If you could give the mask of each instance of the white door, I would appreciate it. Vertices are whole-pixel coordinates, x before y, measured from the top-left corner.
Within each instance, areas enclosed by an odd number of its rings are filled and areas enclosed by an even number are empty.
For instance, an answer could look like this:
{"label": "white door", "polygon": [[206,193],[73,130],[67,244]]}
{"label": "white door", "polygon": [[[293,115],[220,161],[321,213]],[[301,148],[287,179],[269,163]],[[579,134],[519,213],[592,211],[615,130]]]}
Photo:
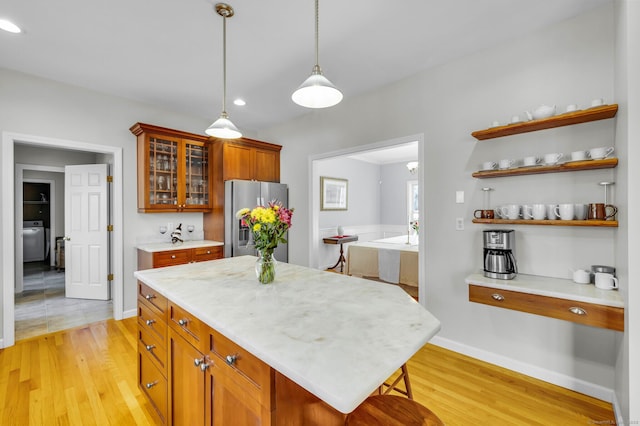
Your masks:
{"label": "white door", "polygon": [[93,164],[89,165],[65,166],[65,297],[76,298],[106,300],[110,298],[108,275],[108,209],[107,164]]}

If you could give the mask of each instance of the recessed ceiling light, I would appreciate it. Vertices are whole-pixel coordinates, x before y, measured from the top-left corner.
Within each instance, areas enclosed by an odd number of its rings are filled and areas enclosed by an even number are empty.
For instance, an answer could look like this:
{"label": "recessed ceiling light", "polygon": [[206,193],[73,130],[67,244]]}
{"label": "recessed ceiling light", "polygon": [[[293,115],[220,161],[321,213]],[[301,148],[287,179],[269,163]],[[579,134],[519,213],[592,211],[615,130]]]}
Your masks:
{"label": "recessed ceiling light", "polygon": [[242,106],[246,105],[246,102],[242,99],[238,98],[233,101],[234,104],[238,106]]}
{"label": "recessed ceiling light", "polygon": [[21,33],[21,29],[16,25],[10,21],[4,19],[0,19],[0,29],[13,33]]}

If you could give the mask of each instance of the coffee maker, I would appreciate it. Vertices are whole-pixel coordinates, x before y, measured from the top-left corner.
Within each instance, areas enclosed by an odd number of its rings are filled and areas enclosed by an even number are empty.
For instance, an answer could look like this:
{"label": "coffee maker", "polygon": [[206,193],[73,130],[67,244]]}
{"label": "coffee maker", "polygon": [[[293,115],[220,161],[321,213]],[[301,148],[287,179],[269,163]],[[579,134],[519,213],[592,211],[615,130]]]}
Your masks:
{"label": "coffee maker", "polygon": [[496,279],[514,279],[517,273],[517,266],[515,258],[515,230],[483,230],[483,242],[484,248],[483,252],[484,270],[484,276]]}

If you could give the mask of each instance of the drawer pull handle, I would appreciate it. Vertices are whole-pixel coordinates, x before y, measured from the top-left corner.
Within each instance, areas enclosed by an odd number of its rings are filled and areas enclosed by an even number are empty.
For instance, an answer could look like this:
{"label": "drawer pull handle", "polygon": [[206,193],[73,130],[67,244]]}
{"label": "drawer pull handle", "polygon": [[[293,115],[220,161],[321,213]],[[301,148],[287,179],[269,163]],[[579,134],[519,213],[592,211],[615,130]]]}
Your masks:
{"label": "drawer pull handle", "polygon": [[150,320],[146,320],[146,325],[150,326],[154,324],[156,321],[152,319],[148,319]]}
{"label": "drawer pull handle", "polygon": [[226,363],[229,365],[234,365],[238,357],[237,353],[232,355],[227,355],[226,358]]}
{"label": "drawer pull handle", "polygon": [[577,307],[570,307],[569,310],[571,312],[574,314],[579,315],[585,315],[588,313],[583,308]]}
{"label": "drawer pull handle", "polygon": [[175,259],[176,257],[176,255],[172,255],[171,258],[171,259]]}
{"label": "drawer pull handle", "polygon": [[152,351],[155,347],[155,345],[146,345],[145,347],[147,351]]}
{"label": "drawer pull handle", "polygon": [[148,389],[150,389],[154,386],[157,385],[158,381],[155,381],[153,382],[148,383],[144,386]]}
{"label": "drawer pull handle", "polygon": [[497,301],[502,301],[504,300],[504,296],[500,295],[502,294],[495,293],[491,295],[492,298]]}
{"label": "drawer pull handle", "polygon": [[146,300],[150,300],[154,298],[156,298],[156,296],[152,294],[147,294],[145,297]]}
{"label": "drawer pull handle", "polygon": [[179,319],[178,322],[179,325],[182,326],[186,326],[188,321],[184,319]]}

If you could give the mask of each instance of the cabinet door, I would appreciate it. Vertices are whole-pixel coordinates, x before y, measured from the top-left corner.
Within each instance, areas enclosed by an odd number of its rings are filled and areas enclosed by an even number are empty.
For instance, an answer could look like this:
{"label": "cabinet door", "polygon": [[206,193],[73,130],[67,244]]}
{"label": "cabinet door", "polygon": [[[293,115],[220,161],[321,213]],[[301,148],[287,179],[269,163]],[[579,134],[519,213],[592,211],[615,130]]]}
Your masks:
{"label": "cabinet door", "polygon": [[280,157],[279,152],[273,151],[261,150],[257,149],[255,153],[255,179],[259,181],[279,182],[280,176]]}
{"label": "cabinet door", "polygon": [[254,179],[255,159],[255,149],[248,147],[235,145],[228,143],[223,146],[224,165],[223,180],[239,179],[246,180],[250,180]]}
{"label": "cabinet door", "polygon": [[264,407],[249,395],[246,391],[223,372],[217,364],[221,361],[215,360],[207,370],[206,378],[207,382],[207,408],[207,425],[222,426],[230,425],[239,426],[254,426],[258,425],[267,426],[272,425],[272,413],[268,408]]}
{"label": "cabinet door", "polygon": [[147,189],[146,193],[148,198],[145,203],[148,208],[157,209],[175,209],[178,202],[178,161],[180,140],[164,136],[149,135],[147,139],[148,145],[148,175],[146,185]]}
{"label": "cabinet door", "polygon": [[209,151],[207,145],[201,142],[185,140],[184,143],[184,175],[184,183],[181,189],[181,198],[184,210],[201,210],[204,208],[211,208],[209,192],[210,179],[209,172]]}
{"label": "cabinet door", "polygon": [[203,360],[203,355],[180,336],[170,329],[169,333],[170,339],[170,372],[169,376],[170,394],[170,410],[171,424],[175,426],[193,426],[204,425],[205,415],[205,376],[200,367],[195,365],[195,360]]}

